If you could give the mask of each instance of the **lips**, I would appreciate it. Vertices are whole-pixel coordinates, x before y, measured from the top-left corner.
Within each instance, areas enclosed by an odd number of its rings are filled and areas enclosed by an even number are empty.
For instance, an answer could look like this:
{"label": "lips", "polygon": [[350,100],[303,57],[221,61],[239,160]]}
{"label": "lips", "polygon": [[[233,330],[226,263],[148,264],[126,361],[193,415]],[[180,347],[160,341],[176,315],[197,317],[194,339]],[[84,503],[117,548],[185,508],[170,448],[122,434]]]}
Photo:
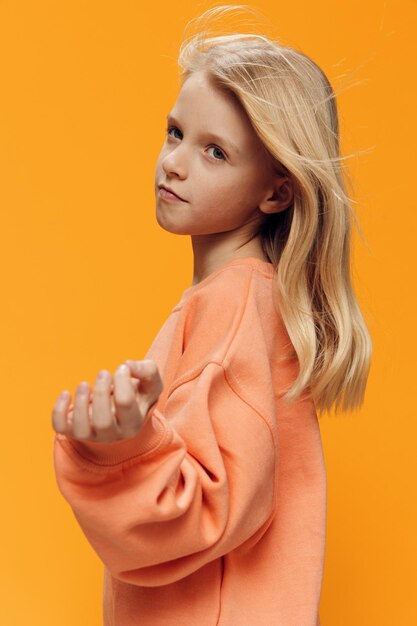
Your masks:
{"label": "lips", "polygon": [[164,189],[175,195],[178,198],[183,201],[187,201],[185,199],[180,196],[171,188],[165,185],[161,184],[160,186],[159,184],[159,189],[163,188]]}

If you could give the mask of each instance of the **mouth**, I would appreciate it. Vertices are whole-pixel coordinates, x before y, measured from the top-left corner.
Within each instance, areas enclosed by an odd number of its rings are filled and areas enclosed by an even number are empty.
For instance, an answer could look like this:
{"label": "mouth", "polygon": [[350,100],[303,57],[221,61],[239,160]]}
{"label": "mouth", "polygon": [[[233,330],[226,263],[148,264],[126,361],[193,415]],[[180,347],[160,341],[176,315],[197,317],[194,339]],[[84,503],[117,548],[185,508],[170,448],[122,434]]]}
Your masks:
{"label": "mouth", "polygon": [[160,197],[162,197],[166,199],[174,199],[179,200],[184,202],[188,202],[186,200],[177,194],[170,188],[167,186],[160,184],[159,187],[159,193]]}

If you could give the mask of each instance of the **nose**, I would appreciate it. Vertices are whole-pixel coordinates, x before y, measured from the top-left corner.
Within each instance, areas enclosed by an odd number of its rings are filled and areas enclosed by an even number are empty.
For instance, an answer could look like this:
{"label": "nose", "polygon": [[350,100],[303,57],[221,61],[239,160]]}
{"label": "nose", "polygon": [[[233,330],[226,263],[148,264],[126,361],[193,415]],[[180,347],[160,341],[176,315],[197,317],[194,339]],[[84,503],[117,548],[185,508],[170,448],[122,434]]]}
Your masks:
{"label": "nose", "polygon": [[162,160],[162,167],[166,175],[175,175],[183,179],[186,175],[187,170],[186,167],[186,161],[182,149],[181,151],[182,146],[178,146],[169,152]]}

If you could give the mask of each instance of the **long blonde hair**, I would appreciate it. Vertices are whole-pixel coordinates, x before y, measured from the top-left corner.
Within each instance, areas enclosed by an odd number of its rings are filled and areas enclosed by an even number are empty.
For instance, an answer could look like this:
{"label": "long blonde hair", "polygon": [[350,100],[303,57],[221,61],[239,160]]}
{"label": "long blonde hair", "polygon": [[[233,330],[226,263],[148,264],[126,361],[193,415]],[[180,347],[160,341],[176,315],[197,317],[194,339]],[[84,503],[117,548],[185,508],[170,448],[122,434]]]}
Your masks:
{"label": "long blonde hair", "polygon": [[[290,207],[284,211],[267,216],[260,231],[264,253],[274,265],[281,314],[298,360],[299,367],[298,376],[284,397],[294,401],[304,390],[309,389],[319,411],[355,410],[363,403],[372,354],[372,342],[353,290],[350,273],[351,220],[355,218],[344,178],[343,159],[339,153],[339,127],[336,97],[328,78],[317,64],[304,54],[261,34],[236,33],[209,37],[202,31],[182,41],[178,59],[183,82],[192,72],[204,69],[217,87],[236,95],[254,129],[274,160],[277,170],[291,176],[295,196]],[[197,20],[201,21],[242,8],[246,5],[222,5],[206,10]]]}

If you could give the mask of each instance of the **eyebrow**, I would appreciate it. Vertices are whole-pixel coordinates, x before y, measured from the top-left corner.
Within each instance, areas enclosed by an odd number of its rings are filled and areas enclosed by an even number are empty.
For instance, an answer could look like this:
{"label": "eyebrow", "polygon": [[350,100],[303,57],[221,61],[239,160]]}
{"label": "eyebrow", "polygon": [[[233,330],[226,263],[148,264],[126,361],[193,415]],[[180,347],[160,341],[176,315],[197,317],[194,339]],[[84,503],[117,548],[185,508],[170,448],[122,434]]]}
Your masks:
{"label": "eyebrow", "polygon": [[[215,141],[217,143],[226,147],[239,154],[240,152],[239,148],[231,140],[221,137],[215,133],[209,132],[201,132],[200,134],[202,138]],[[172,122],[181,126],[180,122],[170,113],[166,117],[167,122]]]}

